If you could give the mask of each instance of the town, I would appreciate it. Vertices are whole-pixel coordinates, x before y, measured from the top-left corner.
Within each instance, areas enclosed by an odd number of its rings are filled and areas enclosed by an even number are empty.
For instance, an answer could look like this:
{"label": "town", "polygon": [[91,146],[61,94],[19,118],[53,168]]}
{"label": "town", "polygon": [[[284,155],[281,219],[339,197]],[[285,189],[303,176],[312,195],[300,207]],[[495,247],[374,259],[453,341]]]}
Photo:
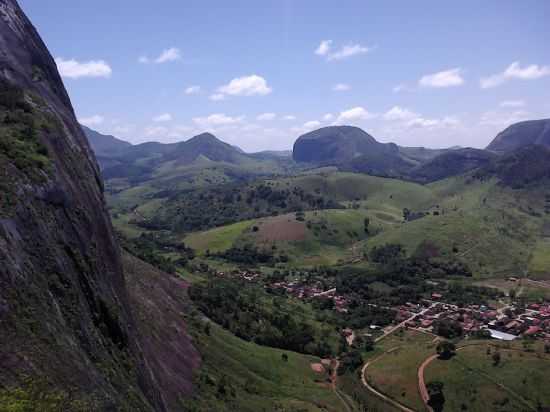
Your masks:
{"label": "town", "polygon": [[[550,341],[550,301],[545,301],[541,303],[531,303],[526,306],[512,300],[509,304],[500,303],[498,308],[494,305],[476,304],[461,306],[444,302],[444,294],[433,292],[430,297],[417,302],[408,302],[404,305],[388,308],[395,312],[394,323],[383,328],[378,325],[370,325],[369,330],[362,333],[366,336],[372,336],[380,338],[402,327],[429,333],[438,334],[439,330],[437,326],[443,322],[455,324],[458,336],[444,336],[446,337],[482,337],[505,341],[511,341],[521,337]],[[308,284],[296,278],[291,281],[278,281],[264,286],[267,288],[284,290],[288,295],[300,300],[309,301],[322,298],[332,300],[334,311],[341,313],[346,313],[350,298],[338,293],[336,286],[325,290],[319,283]],[[232,272],[216,272],[218,277],[234,277],[250,282],[260,281],[262,273],[248,271],[236,270]],[[359,334],[349,328],[345,328],[341,332],[348,341],[354,342],[348,338]]]}

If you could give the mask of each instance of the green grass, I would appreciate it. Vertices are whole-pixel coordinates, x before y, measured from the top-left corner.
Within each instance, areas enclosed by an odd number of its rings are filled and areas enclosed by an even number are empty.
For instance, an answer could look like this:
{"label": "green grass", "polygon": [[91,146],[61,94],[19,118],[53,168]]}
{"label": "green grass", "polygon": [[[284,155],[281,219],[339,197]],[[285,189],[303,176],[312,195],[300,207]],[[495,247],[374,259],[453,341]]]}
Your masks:
{"label": "green grass", "polygon": [[[358,174],[323,171],[317,174],[305,174],[266,180],[266,184],[277,190],[301,189],[306,193],[349,206],[347,210],[328,210],[306,212],[306,221],[311,222],[304,240],[275,242],[280,252],[289,255],[291,267],[340,264],[354,260],[375,247],[388,243],[400,243],[412,255],[423,241],[429,241],[437,247],[443,256],[456,258],[467,264],[478,279],[525,275],[528,268],[535,277],[544,277],[550,267],[550,241],[541,237],[543,225],[544,193],[535,189],[511,190],[492,181],[471,181],[463,177],[452,178],[424,186],[409,182]],[[234,224],[204,232],[188,234],[184,241],[203,255],[207,249],[217,252],[248,243],[257,244],[257,239],[249,228],[271,219],[263,218]],[[121,192],[111,200],[115,212],[121,208],[139,204],[138,212],[145,217],[157,215],[169,223],[172,211],[164,205],[162,199],[149,199],[156,189],[146,185]],[[117,228],[134,236],[142,231],[121,214],[114,220]],[[426,217],[403,223],[403,208],[416,212],[430,212]],[[370,234],[366,236],[363,229],[364,217],[370,218]]]}
{"label": "green grass", "polygon": [[240,236],[253,225],[255,221],[245,221],[226,226],[221,227],[202,232],[193,233],[185,237],[184,241],[186,245],[196,250],[201,255],[205,253],[208,250],[213,253],[222,252],[232,247]]}
{"label": "green grass", "polygon": [[[320,362],[318,358],[256,345],[237,338],[216,325],[211,323],[210,336],[202,333],[197,336],[196,346],[200,349],[203,356],[203,364],[196,379],[199,387],[199,402],[184,402],[188,405],[193,405],[195,411],[235,411],[250,412],[279,410],[298,411],[342,411],[343,407],[341,402],[326,384],[327,375],[312,372],[311,363]],[[221,379],[225,379],[235,391],[235,396],[220,397],[217,393],[218,385]],[[288,361],[283,360],[283,354],[288,355]]]}
{"label": "green grass", "polygon": [[463,403],[469,411],[487,411],[536,410],[538,405],[550,406],[550,393],[547,389],[547,385],[550,380],[550,356],[542,354],[542,349],[539,344],[533,353],[524,351],[520,343],[515,343],[510,346],[521,350],[500,349],[501,361],[498,366],[493,366],[492,355],[496,348],[491,347],[491,354],[487,353],[487,343],[480,346],[471,346],[459,351],[457,355],[448,361],[436,360],[429,365],[425,372],[426,382],[437,380],[444,383],[444,394],[446,399],[445,410],[461,410]]}
{"label": "green grass", "polygon": [[387,243],[402,243],[409,253],[413,253],[423,240],[428,240],[439,248],[443,255],[453,255],[468,264],[477,277],[517,276],[524,273],[528,263],[531,249],[539,236],[542,219],[530,215],[519,209],[514,193],[491,182],[465,184],[461,178],[436,183],[431,187],[440,199],[437,203],[438,217],[432,214],[423,218],[397,226],[394,230],[383,232],[367,244],[369,248]]}
{"label": "green grass", "polygon": [[433,336],[413,331],[403,331],[403,333],[397,332],[382,340],[378,349],[378,353],[384,353],[367,368],[368,382],[381,392],[398,401],[416,410],[423,410],[423,402],[418,391],[417,370],[421,363],[428,357],[435,353],[436,344]]}
{"label": "green grass", "polygon": [[529,263],[529,277],[535,279],[550,279],[550,238],[541,238],[536,244],[533,250],[531,259]]}

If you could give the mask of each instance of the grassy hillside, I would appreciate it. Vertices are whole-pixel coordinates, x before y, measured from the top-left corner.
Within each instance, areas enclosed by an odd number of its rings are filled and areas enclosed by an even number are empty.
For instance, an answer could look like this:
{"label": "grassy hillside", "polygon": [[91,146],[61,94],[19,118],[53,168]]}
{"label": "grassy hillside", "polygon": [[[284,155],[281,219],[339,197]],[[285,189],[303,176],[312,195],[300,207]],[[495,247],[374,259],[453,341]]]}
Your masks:
{"label": "grassy hillside", "polygon": [[[136,236],[145,231],[174,228],[215,225],[219,222],[223,226],[203,231],[185,230],[180,239],[203,255],[208,251],[215,253],[249,244],[268,249],[274,248],[287,255],[294,266],[328,265],[359,259],[375,247],[390,243],[402,244],[409,255],[415,253],[419,246],[429,241],[441,256],[456,258],[467,264],[478,277],[499,277],[532,273],[536,277],[545,277],[550,270],[547,254],[549,244],[545,237],[546,218],[548,211],[548,195],[537,186],[515,189],[500,184],[495,180],[478,180],[468,176],[448,179],[425,186],[403,181],[358,174],[328,171],[315,174],[308,174],[190,192],[170,198],[151,198],[139,204],[139,197],[151,197],[151,188],[146,186],[125,191],[112,201],[116,227],[128,235]],[[365,218],[369,219],[369,233],[364,230]],[[306,209],[301,219],[295,212]],[[140,205],[127,210],[131,204]]]}
{"label": "grassy hillside", "polygon": [[546,388],[546,383],[550,378],[550,358],[544,354],[541,345],[527,345],[527,350],[519,342],[500,346],[501,362],[495,366],[491,355],[497,351],[497,347],[486,344],[471,346],[459,351],[455,357],[447,361],[436,359],[427,367],[425,377],[427,382],[434,381],[444,382],[445,410],[487,411],[534,410],[550,404],[550,396]]}
{"label": "grassy hillside", "polygon": [[196,377],[200,397],[195,401],[185,401],[191,411],[235,411],[250,412],[279,410],[312,412],[323,411],[345,411],[344,407],[327,383],[328,376],[327,372],[319,373],[312,371],[311,364],[321,362],[318,358],[261,346],[241,340],[213,323],[202,321],[194,325],[203,329],[208,325],[209,333],[195,333],[196,342],[203,358],[203,364],[199,373]]}
{"label": "grassy hillside", "polygon": [[517,191],[501,186],[495,181],[478,182],[462,178],[453,178],[427,186],[437,200],[437,204],[430,215],[404,224],[391,231],[385,231],[368,243],[368,248],[387,243],[401,243],[406,246],[409,253],[413,253],[425,239],[438,246],[442,255],[454,255],[469,264],[474,273],[484,277],[514,275],[523,275],[526,271],[530,260],[531,250],[540,237],[543,221],[542,217],[543,209],[537,210],[541,195],[537,190],[526,190]]}

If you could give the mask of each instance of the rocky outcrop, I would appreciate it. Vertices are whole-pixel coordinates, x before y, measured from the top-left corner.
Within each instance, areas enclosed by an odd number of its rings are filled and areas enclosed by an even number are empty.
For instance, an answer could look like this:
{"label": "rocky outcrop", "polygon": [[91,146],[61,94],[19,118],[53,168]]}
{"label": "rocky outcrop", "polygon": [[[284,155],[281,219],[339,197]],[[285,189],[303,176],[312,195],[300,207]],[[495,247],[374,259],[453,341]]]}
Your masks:
{"label": "rocky outcrop", "polygon": [[14,0],[0,0],[0,405],[23,405],[29,410],[100,410],[165,411],[167,406],[166,397],[143,349],[142,339],[133,316],[124,278],[120,253],[106,209],[98,167],[76,118],[53,59],[34,28]]}
{"label": "rocky outcrop", "polygon": [[487,150],[495,152],[500,154],[509,153],[515,150],[531,145],[540,145],[550,148],[550,119],[542,119],[538,120],[533,120],[516,123],[508,127],[496,136],[494,140],[488,145]]}

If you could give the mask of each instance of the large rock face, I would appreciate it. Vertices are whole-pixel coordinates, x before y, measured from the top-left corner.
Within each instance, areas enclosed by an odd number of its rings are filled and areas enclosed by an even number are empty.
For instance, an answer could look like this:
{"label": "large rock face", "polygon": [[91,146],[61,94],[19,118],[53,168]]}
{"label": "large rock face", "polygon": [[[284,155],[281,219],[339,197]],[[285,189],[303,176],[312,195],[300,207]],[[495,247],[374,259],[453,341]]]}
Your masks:
{"label": "large rock face", "polygon": [[377,151],[382,150],[383,145],[379,143],[370,135],[359,128],[350,126],[332,126],[319,129],[300,136],[294,144],[293,155],[295,161],[300,162],[325,163],[339,164],[350,161],[356,157],[363,155],[370,151]]}
{"label": "large rock face", "polygon": [[76,118],[53,59],[33,27],[14,0],[0,0],[0,411],[7,405],[25,405],[33,410],[166,410],[166,402],[141,347],[141,341],[129,304],[119,250],[104,203],[98,167]]}
{"label": "large rock face", "polygon": [[543,119],[539,120],[526,121],[513,124],[497,135],[486,149],[498,153],[507,153],[531,145],[540,145],[550,147],[550,119]]}
{"label": "large rock face", "polygon": [[358,127],[348,126],[332,126],[319,129],[300,136],[294,144],[293,157],[295,161],[324,165],[332,165],[337,166],[344,170],[367,173],[375,175],[399,177],[407,173],[414,165],[402,156],[398,146],[392,143],[383,144],[377,141],[370,135]]}

